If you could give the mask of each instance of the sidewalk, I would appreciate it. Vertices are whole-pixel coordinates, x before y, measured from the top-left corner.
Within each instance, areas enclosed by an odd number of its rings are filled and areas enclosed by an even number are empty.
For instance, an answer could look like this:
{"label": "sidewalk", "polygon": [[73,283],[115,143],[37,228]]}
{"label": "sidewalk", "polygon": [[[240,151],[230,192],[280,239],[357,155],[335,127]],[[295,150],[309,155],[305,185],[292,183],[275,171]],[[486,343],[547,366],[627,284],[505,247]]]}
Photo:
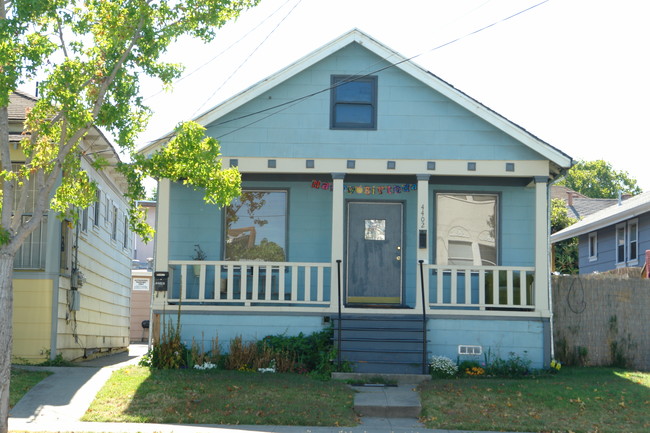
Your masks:
{"label": "sidewalk", "polygon": [[[261,426],[199,425],[180,425],[129,423],[99,423],[79,421],[88,408],[97,393],[115,370],[137,362],[140,356],[146,352],[146,345],[134,344],[129,347],[129,351],[86,361],[74,367],[24,367],[31,369],[45,369],[55,373],[42,381],[29,391],[10,412],[9,431],[72,432],[155,433],[200,433],[204,432],[219,433],[253,432],[266,433],[447,433],[452,431],[424,429],[416,417],[408,418],[362,417],[358,426],[352,427]],[[397,387],[374,388],[370,387],[356,387],[355,405],[367,407],[384,407],[384,416],[391,416],[391,408],[413,404],[414,399],[419,401],[413,385],[404,384]],[[368,414],[382,413],[374,411]]]}

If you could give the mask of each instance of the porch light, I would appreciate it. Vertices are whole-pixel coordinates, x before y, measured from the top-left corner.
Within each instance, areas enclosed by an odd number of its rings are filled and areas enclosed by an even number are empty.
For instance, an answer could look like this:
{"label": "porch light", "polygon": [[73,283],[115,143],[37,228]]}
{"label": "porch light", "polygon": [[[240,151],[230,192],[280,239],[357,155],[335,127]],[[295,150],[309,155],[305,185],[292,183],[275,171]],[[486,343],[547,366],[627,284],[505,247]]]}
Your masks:
{"label": "porch light", "polygon": [[509,172],[514,172],[515,170],[515,163],[509,162],[507,162],[506,165],[506,171]]}
{"label": "porch light", "polygon": [[436,165],[435,161],[428,161],[427,164],[427,170],[434,170],[436,169]]}
{"label": "porch light", "polygon": [[476,171],[476,162],[468,162],[467,169],[469,171]]}
{"label": "porch light", "polygon": [[276,160],[274,159],[269,159],[267,163],[267,167],[270,168],[276,168]]}
{"label": "porch light", "polygon": [[347,168],[350,169],[354,169],[355,167],[356,161],[354,160],[347,160]]}
{"label": "porch light", "polygon": [[394,170],[396,167],[396,162],[394,161],[387,161],[387,169]]}
{"label": "porch light", "polygon": [[314,160],[312,160],[308,159],[307,161],[306,159],[306,168],[311,169],[309,168],[313,169],[315,167],[315,163]]}
{"label": "porch light", "polygon": [[233,167],[238,166],[238,159],[230,159],[229,164],[230,167]]}

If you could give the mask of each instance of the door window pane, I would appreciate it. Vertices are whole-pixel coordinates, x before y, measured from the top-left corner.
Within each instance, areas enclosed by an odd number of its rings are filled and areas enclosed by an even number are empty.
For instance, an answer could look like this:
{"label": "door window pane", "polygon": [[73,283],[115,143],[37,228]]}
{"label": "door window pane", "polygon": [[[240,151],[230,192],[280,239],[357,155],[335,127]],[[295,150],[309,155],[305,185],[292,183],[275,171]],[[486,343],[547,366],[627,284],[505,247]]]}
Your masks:
{"label": "door window pane", "polygon": [[385,240],[386,224],[386,220],[371,220],[365,220],[365,240],[377,240],[381,241]]}
{"label": "door window pane", "polygon": [[226,211],[226,235],[225,260],[255,260],[280,262],[285,261],[286,253],[287,191],[255,191],[249,190],[243,192],[241,196],[233,201]]}
{"label": "door window pane", "polygon": [[436,234],[437,238],[436,249],[436,263],[451,265],[476,265],[493,266],[497,264],[497,196],[486,194],[448,194],[442,193],[437,195],[436,206]]}

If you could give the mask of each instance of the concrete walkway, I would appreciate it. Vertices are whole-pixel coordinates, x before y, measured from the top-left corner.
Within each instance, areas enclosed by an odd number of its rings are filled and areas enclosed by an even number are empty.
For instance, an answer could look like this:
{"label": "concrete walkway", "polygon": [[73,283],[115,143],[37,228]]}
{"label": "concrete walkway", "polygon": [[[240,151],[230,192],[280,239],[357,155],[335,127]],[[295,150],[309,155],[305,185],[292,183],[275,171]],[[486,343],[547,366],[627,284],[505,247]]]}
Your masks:
{"label": "concrete walkway", "polygon": [[[140,356],[146,352],[146,345],[134,344],[129,347],[129,351],[85,361],[74,367],[24,367],[31,369],[46,369],[54,373],[32,388],[10,412],[9,431],[68,432],[165,433],[199,433],[203,432],[222,433],[250,432],[271,433],[442,433],[452,431],[425,429],[419,422],[414,407],[421,405],[414,384],[401,384],[395,387],[355,387],[355,408],[361,414],[360,425],[353,427],[259,426],[199,425],[178,425],[131,423],[96,423],[79,421],[90,405],[96,394],[115,370],[137,362]],[[406,409],[408,417],[396,418],[392,416],[403,416]]]}

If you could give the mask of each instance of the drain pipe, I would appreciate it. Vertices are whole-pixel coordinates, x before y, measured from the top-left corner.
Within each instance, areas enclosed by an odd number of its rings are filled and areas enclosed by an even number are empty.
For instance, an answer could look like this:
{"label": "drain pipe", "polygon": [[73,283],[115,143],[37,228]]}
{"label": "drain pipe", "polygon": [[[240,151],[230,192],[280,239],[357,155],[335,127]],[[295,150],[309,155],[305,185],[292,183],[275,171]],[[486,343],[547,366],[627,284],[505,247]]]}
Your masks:
{"label": "drain pipe", "polygon": [[337,368],[340,372],[341,366],[341,344],[342,324],[341,301],[341,264],[342,260],[336,259],[337,265],[338,289],[338,333],[337,338],[338,336],[337,359]]}
{"label": "drain pipe", "polygon": [[427,375],[426,366],[426,358],[427,350],[426,352],[427,340],[426,317],[425,290],[424,285],[424,275],[423,266],[424,260],[419,260],[420,275],[421,283],[422,309],[422,329],[423,337],[422,360],[422,373]]}

